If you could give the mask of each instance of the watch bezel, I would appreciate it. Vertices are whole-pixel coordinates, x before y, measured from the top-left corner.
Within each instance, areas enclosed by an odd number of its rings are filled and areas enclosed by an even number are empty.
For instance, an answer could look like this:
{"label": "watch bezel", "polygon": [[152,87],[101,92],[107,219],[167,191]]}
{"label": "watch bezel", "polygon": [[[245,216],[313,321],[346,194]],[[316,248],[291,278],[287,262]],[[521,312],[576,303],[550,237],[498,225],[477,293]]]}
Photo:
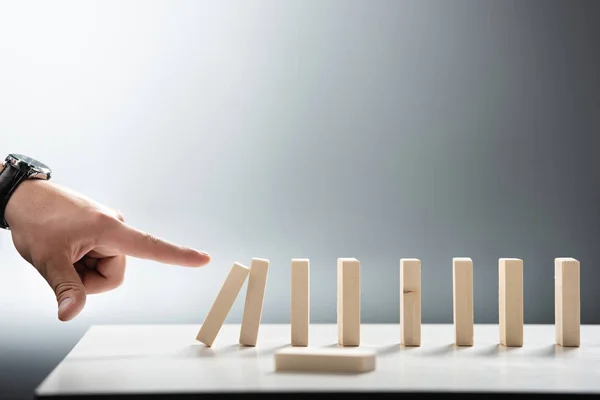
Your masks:
{"label": "watch bezel", "polygon": [[25,156],[18,154],[10,153],[6,158],[4,164],[5,168],[7,164],[20,170],[26,169],[28,172],[28,179],[44,179],[49,180],[52,172],[50,168],[44,164],[34,159],[26,157],[36,162],[38,164],[33,164],[23,159]]}

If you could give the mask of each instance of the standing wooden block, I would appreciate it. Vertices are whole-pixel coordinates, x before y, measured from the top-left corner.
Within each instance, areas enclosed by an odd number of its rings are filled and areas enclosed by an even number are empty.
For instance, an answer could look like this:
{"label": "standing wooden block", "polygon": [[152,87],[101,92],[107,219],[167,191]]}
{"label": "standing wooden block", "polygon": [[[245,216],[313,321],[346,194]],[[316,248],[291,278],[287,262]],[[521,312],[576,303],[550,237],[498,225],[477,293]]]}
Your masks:
{"label": "standing wooden block", "polygon": [[421,263],[419,259],[400,259],[400,315],[401,343],[405,346],[421,346]]}
{"label": "standing wooden block", "polygon": [[555,258],[555,312],[556,344],[566,347],[580,347],[580,262],[573,258]]}
{"label": "standing wooden block", "polygon": [[501,258],[499,261],[499,314],[500,344],[509,347],[523,347],[523,326],[524,322],[523,311],[523,260],[515,258]]}
{"label": "standing wooden block", "polygon": [[269,265],[269,261],[265,259],[253,258],[250,269],[244,309],[239,340],[240,344],[246,346],[256,346],[257,339],[261,318]]}
{"label": "standing wooden block", "polygon": [[249,269],[240,263],[235,262],[232,267],[221,288],[198,333],[196,339],[201,342],[210,347],[212,345],[230,310],[249,273]]}
{"label": "standing wooden block", "polygon": [[308,346],[309,340],[310,306],[310,272],[308,259],[293,259],[291,265],[291,346]]}
{"label": "standing wooden block", "polygon": [[455,344],[458,346],[474,346],[474,314],[473,291],[473,263],[471,258],[459,258],[455,257],[453,260],[453,312],[454,322]]}
{"label": "standing wooden block", "polygon": [[338,343],[342,346],[360,346],[360,262],[354,258],[338,258],[337,265],[337,311]]}

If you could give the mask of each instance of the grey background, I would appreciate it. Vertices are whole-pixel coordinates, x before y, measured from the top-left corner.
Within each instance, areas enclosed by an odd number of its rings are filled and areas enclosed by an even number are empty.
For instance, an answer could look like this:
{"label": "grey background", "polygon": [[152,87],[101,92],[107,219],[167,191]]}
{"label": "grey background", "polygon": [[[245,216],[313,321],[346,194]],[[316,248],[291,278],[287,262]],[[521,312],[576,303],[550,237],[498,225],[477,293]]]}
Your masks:
{"label": "grey background", "polygon": [[[92,323],[201,323],[233,261],[249,264],[252,257],[268,258],[271,264],[262,321],[281,324],[289,321],[289,267],[292,257],[311,258],[312,322],[335,322],[335,265],[337,257],[357,257],[362,265],[362,322],[397,323],[399,307],[399,258],[416,257],[422,260],[422,322],[452,323],[451,257],[473,257],[476,323],[497,323],[497,263],[500,256],[524,259],[525,323],[553,323],[553,258],[567,255],[581,260],[581,323],[600,323],[597,262],[600,257],[599,167],[600,134],[600,3],[592,1],[436,1],[264,0],[256,1],[110,1],[0,2],[0,146],[3,152],[21,152],[47,162],[55,170],[55,180],[123,212],[129,223],[175,242],[203,249],[213,255],[212,263],[201,269],[189,269],[130,259],[124,285],[114,292],[90,297],[83,313],[71,323],[59,323],[53,293],[36,271],[17,256],[8,232],[0,236],[0,392],[3,398],[27,396],[71,348]],[[240,323],[244,290],[226,321]]]}

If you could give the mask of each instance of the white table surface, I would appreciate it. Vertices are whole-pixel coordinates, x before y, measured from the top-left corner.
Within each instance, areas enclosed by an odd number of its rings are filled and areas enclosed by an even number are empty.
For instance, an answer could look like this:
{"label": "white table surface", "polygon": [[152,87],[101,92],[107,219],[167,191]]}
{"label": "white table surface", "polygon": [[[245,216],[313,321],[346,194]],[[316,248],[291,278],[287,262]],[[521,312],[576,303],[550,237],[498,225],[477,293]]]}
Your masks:
{"label": "white table surface", "polygon": [[[475,325],[475,346],[457,349],[453,344],[453,325],[422,325],[422,347],[406,349],[399,344],[399,324],[363,324],[361,328],[361,347],[375,349],[378,353],[375,371],[362,374],[282,373],[274,371],[274,351],[289,346],[290,324],[272,325],[262,324],[260,329],[256,348],[238,346],[240,325],[224,325],[211,349],[194,340],[200,325],[131,325],[93,326],[67,356],[36,390],[37,397],[77,395],[126,394],[191,394],[234,392],[296,392],[319,391],[404,392],[449,392],[600,393],[600,325],[582,325],[581,330],[581,348],[565,348],[555,345],[554,325],[526,325],[524,329],[524,346],[520,348],[506,348],[499,345],[498,325]],[[312,324],[310,328],[310,347],[336,347],[336,324]]]}

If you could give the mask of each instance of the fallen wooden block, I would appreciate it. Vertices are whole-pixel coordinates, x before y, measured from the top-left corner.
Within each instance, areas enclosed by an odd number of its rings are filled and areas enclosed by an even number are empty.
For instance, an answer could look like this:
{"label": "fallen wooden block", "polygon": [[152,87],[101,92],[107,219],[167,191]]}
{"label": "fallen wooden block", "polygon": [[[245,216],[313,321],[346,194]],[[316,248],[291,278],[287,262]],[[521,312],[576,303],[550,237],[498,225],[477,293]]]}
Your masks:
{"label": "fallen wooden block", "polygon": [[561,346],[568,347],[580,347],[580,262],[573,258],[555,258],[555,315],[556,343]]}
{"label": "fallen wooden block", "polygon": [[360,346],[360,283],[360,262],[354,258],[339,258],[337,262],[337,312],[338,344],[345,346]]}
{"label": "fallen wooden block", "polygon": [[213,343],[227,316],[249,273],[249,269],[236,261],[233,265],[220,290],[199,331],[196,338],[199,341],[210,347]]}
{"label": "fallen wooden block", "polygon": [[269,265],[269,260],[257,258],[253,258],[251,264],[248,279],[248,283],[242,320],[239,340],[239,344],[246,346],[256,346],[261,319]]}
{"label": "fallen wooden block", "polygon": [[499,316],[500,344],[509,347],[522,347],[524,339],[523,336],[523,326],[524,322],[523,311],[523,260],[516,258],[499,258]]}
{"label": "fallen wooden block", "polygon": [[456,346],[474,346],[474,314],[473,291],[473,263],[471,258],[465,258],[455,257],[453,260],[453,311],[455,342]]}
{"label": "fallen wooden block", "polygon": [[421,262],[417,259],[400,259],[400,317],[401,343],[405,346],[421,346]]}
{"label": "fallen wooden block", "polygon": [[308,259],[293,259],[291,263],[291,346],[308,346],[309,342],[310,310],[310,265]]}
{"label": "fallen wooden block", "polygon": [[374,351],[356,348],[312,348],[291,347],[278,350],[275,353],[275,370],[278,371],[314,372],[361,373],[373,371],[376,365],[376,355]]}

